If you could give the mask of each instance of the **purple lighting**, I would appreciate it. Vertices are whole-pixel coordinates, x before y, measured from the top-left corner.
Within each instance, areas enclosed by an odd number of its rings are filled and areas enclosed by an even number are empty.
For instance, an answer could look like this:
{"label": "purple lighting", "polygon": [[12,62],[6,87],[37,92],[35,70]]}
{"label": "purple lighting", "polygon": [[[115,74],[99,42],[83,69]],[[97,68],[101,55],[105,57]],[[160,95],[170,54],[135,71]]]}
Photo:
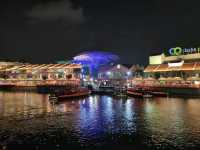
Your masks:
{"label": "purple lighting", "polygon": [[88,52],[84,52],[74,57],[73,60],[74,63],[81,63],[81,64],[89,67],[90,71],[90,72],[93,76],[95,73],[96,72],[98,72],[99,67],[109,65],[112,63],[114,63],[114,64],[118,62],[119,61],[119,57],[116,55],[109,52],[95,51],[86,51]]}
{"label": "purple lighting", "polygon": [[109,52],[93,51],[91,52],[85,52],[78,55],[74,57],[74,62],[85,63],[89,63],[87,64],[94,63],[97,65],[101,64],[105,64],[118,61],[119,59],[119,57],[118,56],[113,54]]}

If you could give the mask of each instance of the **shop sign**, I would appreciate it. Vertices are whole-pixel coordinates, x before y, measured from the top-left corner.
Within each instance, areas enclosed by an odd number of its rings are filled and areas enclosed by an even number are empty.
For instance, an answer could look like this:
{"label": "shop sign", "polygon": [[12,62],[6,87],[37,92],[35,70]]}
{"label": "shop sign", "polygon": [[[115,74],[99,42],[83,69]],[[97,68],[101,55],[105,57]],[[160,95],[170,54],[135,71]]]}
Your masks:
{"label": "shop sign", "polygon": [[168,51],[167,55],[174,56],[184,55],[196,53],[200,53],[200,48],[186,48],[177,47],[173,48],[170,48]]}

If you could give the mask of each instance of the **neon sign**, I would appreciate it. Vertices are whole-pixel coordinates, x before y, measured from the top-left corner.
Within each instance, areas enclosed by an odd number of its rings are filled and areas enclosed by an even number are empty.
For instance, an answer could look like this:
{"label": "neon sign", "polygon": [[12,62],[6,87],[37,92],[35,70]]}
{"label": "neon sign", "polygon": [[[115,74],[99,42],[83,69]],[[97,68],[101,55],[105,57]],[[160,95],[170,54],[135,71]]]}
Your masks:
{"label": "neon sign", "polygon": [[182,48],[181,47],[177,47],[175,48],[170,48],[169,50],[169,54],[175,56],[183,54],[182,53]]}
{"label": "neon sign", "polygon": [[186,48],[176,47],[174,48],[170,48],[168,51],[168,55],[173,56],[186,55],[187,54],[200,53],[200,48]]}

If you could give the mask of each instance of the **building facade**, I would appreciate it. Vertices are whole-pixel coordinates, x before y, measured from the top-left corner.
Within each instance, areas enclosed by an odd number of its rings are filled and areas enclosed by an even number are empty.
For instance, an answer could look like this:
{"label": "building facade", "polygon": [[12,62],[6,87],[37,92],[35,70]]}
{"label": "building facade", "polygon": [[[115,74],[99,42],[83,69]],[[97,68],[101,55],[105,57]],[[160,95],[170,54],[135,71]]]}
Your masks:
{"label": "building facade", "polygon": [[76,82],[80,81],[81,75],[81,70],[82,66],[79,64],[29,64],[17,63],[4,62],[0,63],[0,82],[1,84],[6,83],[10,84],[11,83],[21,86],[35,86],[41,83],[51,84],[65,84],[65,82],[69,82],[76,81]]}
{"label": "building facade", "polygon": [[160,84],[188,84],[190,85],[199,84],[200,78],[200,53],[199,48],[187,48],[175,47],[177,48],[172,48],[159,55],[149,57],[149,65],[145,68],[144,72],[145,74],[146,80],[150,80],[157,79],[159,85]]}

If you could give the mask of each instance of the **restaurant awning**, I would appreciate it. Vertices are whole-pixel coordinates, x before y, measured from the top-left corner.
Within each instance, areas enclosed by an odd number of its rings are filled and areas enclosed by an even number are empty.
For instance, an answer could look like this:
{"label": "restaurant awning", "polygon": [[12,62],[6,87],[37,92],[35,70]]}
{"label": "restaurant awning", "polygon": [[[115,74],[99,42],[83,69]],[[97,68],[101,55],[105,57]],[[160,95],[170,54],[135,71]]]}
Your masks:
{"label": "restaurant awning", "polygon": [[54,70],[61,69],[74,69],[83,67],[79,64],[28,64],[24,65],[24,64],[22,65],[12,66],[12,67],[0,69],[0,71],[12,71],[27,70],[52,70],[56,69]]}
{"label": "restaurant awning", "polygon": [[150,65],[145,68],[144,72],[150,72],[148,73],[153,72],[151,73],[156,72],[162,72],[177,71],[200,71],[200,63],[196,62],[194,63],[184,63],[183,65],[179,66],[171,66],[167,64],[154,65]]}
{"label": "restaurant awning", "polygon": [[184,78],[178,77],[170,77],[164,78],[166,77],[162,77],[157,80],[162,81],[182,81],[183,79]]}

